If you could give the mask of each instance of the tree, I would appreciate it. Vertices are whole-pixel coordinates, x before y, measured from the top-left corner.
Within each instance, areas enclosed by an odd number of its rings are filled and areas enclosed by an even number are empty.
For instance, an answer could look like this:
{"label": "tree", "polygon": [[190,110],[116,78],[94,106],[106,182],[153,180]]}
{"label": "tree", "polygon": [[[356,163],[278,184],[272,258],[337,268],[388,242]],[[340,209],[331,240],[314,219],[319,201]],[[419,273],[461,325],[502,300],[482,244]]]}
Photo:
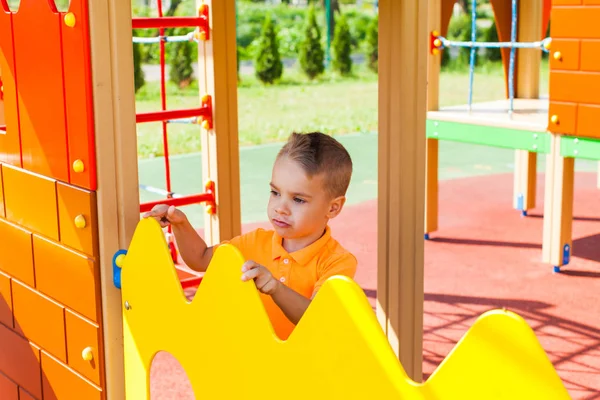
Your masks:
{"label": "tree", "polygon": [[375,16],[372,20],[367,29],[366,35],[366,39],[368,63],[368,67],[373,71],[377,73],[378,71],[378,16]]}
{"label": "tree", "polygon": [[304,34],[304,39],[300,45],[300,51],[299,58],[300,64],[303,70],[311,80],[315,78],[318,75],[324,72],[324,50],[321,43],[321,32],[316,20],[314,7],[311,5],[308,14]]}
{"label": "tree", "polygon": [[343,75],[349,75],[352,69],[351,48],[351,35],[348,23],[344,15],[340,14],[337,21],[332,44],[333,50],[333,62],[332,67]]}
{"label": "tree", "polygon": [[137,43],[133,43],[133,51],[134,73],[134,82],[135,92],[137,93],[141,87],[145,86],[145,79],[144,74],[141,63],[142,59],[142,56],[140,47],[141,45]]}
{"label": "tree", "polygon": [[[171,43],[170,65],[169,76],[171,81],[179,85],[180,88],[184,88],[190,85],[193,80],[193,63],[192,59],[193,55],[193,47],[196,43],[192,41],[184,41],[182,42],[177,42]],[[182,29],[176,29],[173,33],[175,36],[187,33]]]}
{"label": "tree", "polygon": [[270,14],[271,13],[267,13],[260,35],[255,61],[255,73],[258,79],[265,83],[271,84],[282,76],[283,70],[283,64],[280,57],[278,40],[275,25]]}

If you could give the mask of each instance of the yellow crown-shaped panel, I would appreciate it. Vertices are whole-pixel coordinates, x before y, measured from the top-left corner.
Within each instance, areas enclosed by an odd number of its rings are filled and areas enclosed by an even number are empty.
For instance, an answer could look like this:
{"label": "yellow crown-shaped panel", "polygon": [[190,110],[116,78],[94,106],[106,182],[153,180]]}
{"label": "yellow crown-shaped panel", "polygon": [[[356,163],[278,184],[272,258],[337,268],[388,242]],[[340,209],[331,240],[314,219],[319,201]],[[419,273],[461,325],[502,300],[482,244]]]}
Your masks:
{"label": "yellow crown-shaped panel", "polygon": [[361,288],[352,280],[342,277],[331,278],[321,289],[287,341],[282,341],[276,335],[253,282],[241,282],[242,255],[232,245],[225,245],[218,248],[194,299],[188,303],[181,289],[161,227],[152,219],[143,219],[138,226],[123,265],[122,285],[124,324],[126,385],[127,399],[149,399],[149,372],[153,357],[160,351],[170,352],[185,369],[197,399],[305,399],[309,397],[320,399],[485,399],[569,399],[567,392],[532,331],[522,318],[508,311],[491,311],[480,317],[429,380],[421,385],[409,379],[390,346]]}

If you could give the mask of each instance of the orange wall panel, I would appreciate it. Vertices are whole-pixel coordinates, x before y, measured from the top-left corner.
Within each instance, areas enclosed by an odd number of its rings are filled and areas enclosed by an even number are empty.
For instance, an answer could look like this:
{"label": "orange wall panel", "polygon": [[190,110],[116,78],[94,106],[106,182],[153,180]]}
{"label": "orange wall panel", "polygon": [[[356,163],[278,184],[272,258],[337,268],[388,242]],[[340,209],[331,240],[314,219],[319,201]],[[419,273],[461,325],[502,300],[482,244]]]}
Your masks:
{"label": "orange wall panel", "polygon": [[103,398],[101,390],[92,384],[78,376],[72,371],[42,351],[42,361],[41,361],[43,373],[44,400],[100,400]]}
{"label": "orange wall panel", "polygon": [[6,218],[27,228],[58,241],[59,239],[56,192],[55,181],[41,176],[29,173],[19,169],[4,165],[2,169],[3,176]]}
{"label": "orange wall panel", "polygon": [[40,351],[38,347],[29,343],[27,340],[0,324],[0,370],[12,380],[25,389],[38,399],[42,399],[40,357]]}
{"label": "orange wall panel", "polygon": [[65,76],[65,103],[67,119],[69,162],[70,167],[77,160],[82,161],[85,167],[82,172],[76,172],[71,168],[70,183],[92,190],[96,189],[96,170],[92,90],[92,81],[90,63],[89,36],[87,19],[88,13],[87,0],[71,0],[69,9],[75,17],[75,25],[70,27],[63,23],[62,28],[63,57]]}
{"label": "orange wall panel", "polygon": [[[101,385],[100,374],[101,359],[99,351],[99,326],[89,322],[69,310],[66,310],[65,318],[66,322],[66,330],[68,357],[68,365],[75,370],[97,385]],[[92,360],[87,360],[83,359],[82,354],[83,350],[89,347],[92,351]]]}
{"label": "orange wall panel", "polygon": [[550,68],[554,70],[579,70],[580,64],[580,41],[572,39],[553,39],[549,58],[550,64]]}
{"label": "orange wall panel", "polygon": [[550,71],[550,100],[562,102],[577,102],[591,104],[600,104],[600,73],[588,72]]}
{"label": "orange wall panel", "polygon": [[61,242],[66,245],[86,254],[92,257],[97,256],[97,232],[96,199],[95,192],[91,192],[58,182],[57,187],[58,209]]}
{"label": "orange wall panel", "polygon": [[66,134],[61,54],[62,49],[60,37],[61,21],[60,15],[51,11],[47,3],[35,1],[22,1],[18,13],[13,15],[13,26],[17,72],[17,79],[23,168],[63,181],[69,181],[69,173],[67,153],[67,132]]}
{"label": "orange wall panel", "polygon": [[0,217],[5,217],[4,198],[3,188],[2,169],[2,164],[0,164]]}
{"label": "orange wall panel", "polygon": [[31,233],[20,227],[0,218],[0,255],[0,270],[5,272],[32,287],[35,287],[35,281],[33,261],[32,237]]}
{"label": "orange wall panel", "polygon": [[584,39],[590,38],[595,39],[600,38],[600,29],[598,29],[598,21],[600,21],[600,7],[590,6],[585,7],[554,7],[552,11],[551,20],[551,37],[565,39],[563,38]]}
{"label": "orange wall panel", "polygon": [[6,128],[6,133],[0,133],[0,162],[5,162],[17,166],[21,166],[21,159],[19,127],[17,97],[15,74],[14,54],[12,29],[12,14],[5,12],[0,5],[0,69],[2,73],[3,97]]}
{"label": "orange wall panel", "polygon": [[[11,281],[9,276],[0,271],[0,324],[3,324],[8,327],[13,328],[12,300]],[[2,393],[0,389],[0,394]],[[2,398],[0,395],[0,399]]]}
{"label": "orange wall panel", "polygon": [[573,103],[560,103],[551,101],[549,105],[548,120],[548,129],[550,132],[566,134],[575,134],[576,130],[577,114],[577,104]]}
{"label": "orange wall panel", "polygon": [[85,256],[60,245],[47,240],[34,234],[33,242],[37,289],[42,292],[93,321],[98,322],[99,318],[100,302],[97,296],[99,292],[99,286],[97,278],[96,264]]}
{"label": "orange wall panel", "polygon": [[593,138],[600,138],[600,126],[598,122],[600,121],[600,106],[588,105],[580,104],[578,108],[577,133],[578,136]]}
{"label": "orange wall panel", "polygon": [[7,378],[4,374],[0,373],[0,399],[7,400],[20,400],[19,395],[18,386],[13,382]]}
{"label": "orange wall panel", "polygon": [[600,5],[600,0],[583,0],[583,4],[586,5]]}
{"label": "orange wall panel", "polygon": [[581,70],[584,71],[596,72],[600,72],[600,40],[583,40],[581,44]]}
{"label": "orange wall panel", "polygon": [[22,388],[19,388],[19,400],[37,400],[39,399],[35,399],[32,395],[27,392]]}
{"label": "orange wall panel", "polygon": [[64,362],[66,362],[66,355],[65,332],[64,309],[60,304],[32,289],[13,280],[12,290],[13,296],[13,307],[15,323],[24,336]]}

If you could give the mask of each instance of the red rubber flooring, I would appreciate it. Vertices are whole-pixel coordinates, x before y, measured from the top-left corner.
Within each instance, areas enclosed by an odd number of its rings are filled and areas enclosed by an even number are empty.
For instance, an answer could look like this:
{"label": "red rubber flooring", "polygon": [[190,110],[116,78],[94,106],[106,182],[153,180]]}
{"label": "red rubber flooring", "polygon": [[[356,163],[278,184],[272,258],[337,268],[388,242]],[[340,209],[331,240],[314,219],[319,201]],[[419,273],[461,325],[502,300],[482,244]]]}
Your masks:
{"label": "red rubber flooring", "polygon": [[[424,380],[428,377],[480,314],[492,308],[505,307],[522,315],[536,331],[537,336],[574,399],[600,399],[600,190],[596,186],[596,174],[580,173],[576,175],[573,233],[573,255],[570,264],[559,274],[553,274],[551,266],[541,263],[543,195],[544,175],[538,177],[537,206],[526,219],[512,208],[512,174],[445,181],[440,182],[440,215],[439,228],[425,244]],[[356,279],[374,304],[376,295],[376,260],[377,204],[374,200],[358,205],[349,206],[331,225],[334,235],[359,258],[360,266]],[[168,354],[160,353],[155,360],[151,374],[152,399],[194,399],[186,375],[177,362]],[[242,229],[247,231],[267,224],[251,224]]]}

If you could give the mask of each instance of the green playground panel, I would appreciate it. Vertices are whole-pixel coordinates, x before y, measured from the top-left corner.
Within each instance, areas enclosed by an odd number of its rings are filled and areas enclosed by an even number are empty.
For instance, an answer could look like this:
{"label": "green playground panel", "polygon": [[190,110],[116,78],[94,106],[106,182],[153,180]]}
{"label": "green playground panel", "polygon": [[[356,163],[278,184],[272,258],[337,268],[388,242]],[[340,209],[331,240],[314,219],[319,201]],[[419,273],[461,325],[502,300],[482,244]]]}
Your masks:
{"label": "green playground panel", "polygon": [[573,158],[596,160],[600,160],[600,139],[583,138],[571,136],[562,136],[560,148],[561,150],[561,156]]}
{"label": "green playground panel", "polygon": [[546,154],[550,152],[550,135],[545,132],[540,132],[517,129],[457,122],[444,121],[432,119],[427,119],[426,124],[426,137],[435,139],[475,144],[519,150],[527,150],[531,152]]}

